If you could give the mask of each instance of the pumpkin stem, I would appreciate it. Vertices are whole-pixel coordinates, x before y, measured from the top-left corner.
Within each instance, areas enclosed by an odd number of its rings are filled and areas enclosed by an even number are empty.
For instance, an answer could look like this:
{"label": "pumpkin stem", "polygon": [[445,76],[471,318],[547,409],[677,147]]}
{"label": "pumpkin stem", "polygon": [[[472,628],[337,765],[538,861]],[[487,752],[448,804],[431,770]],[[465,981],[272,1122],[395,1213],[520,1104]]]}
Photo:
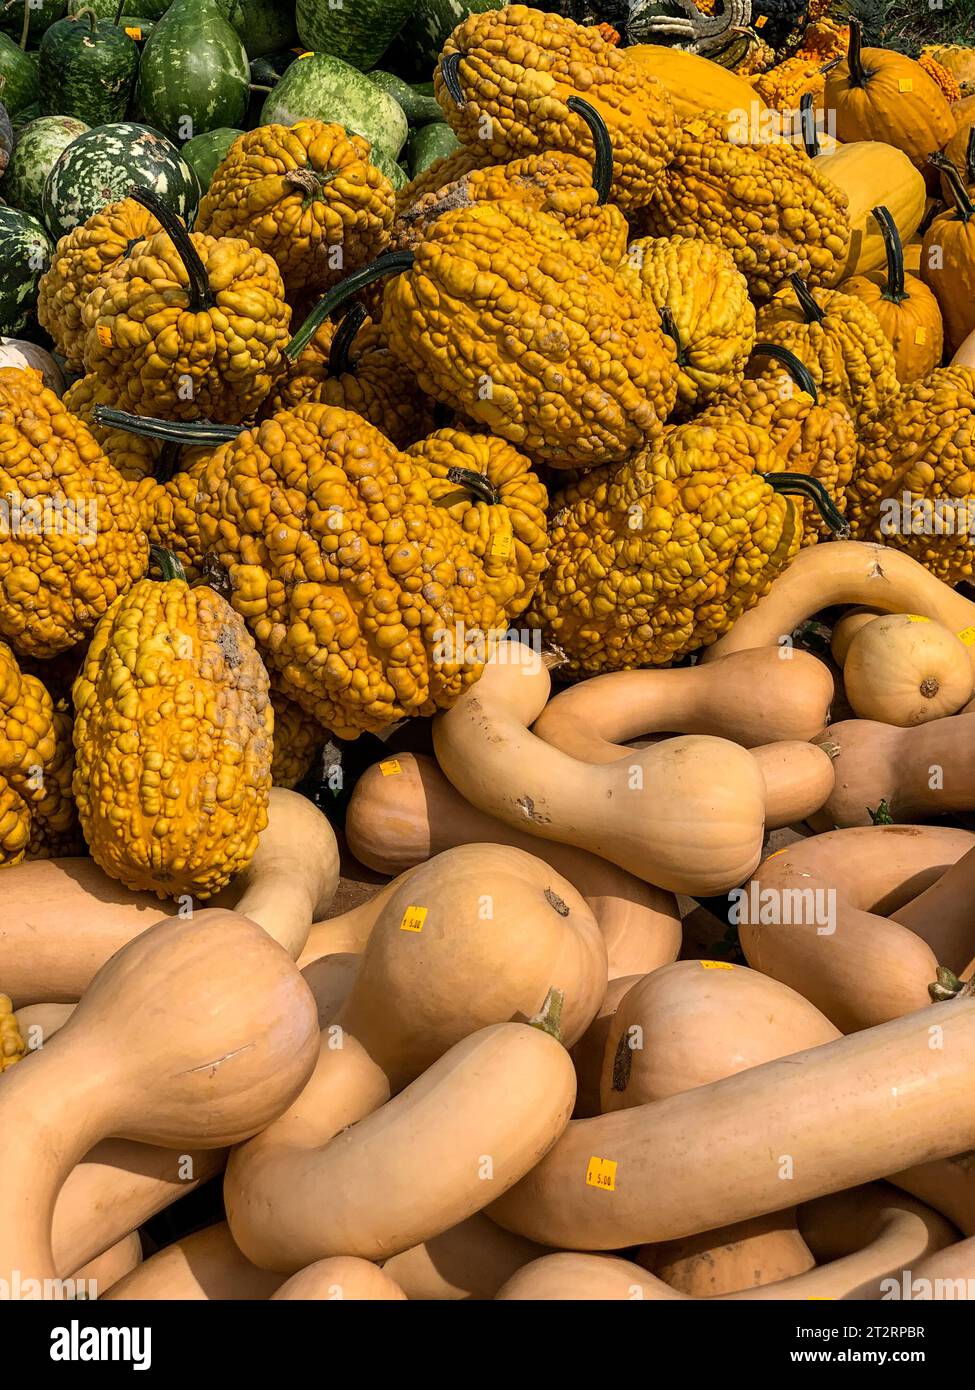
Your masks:
{"label": "pumpkin stem", "polygon": [[178,580],[186,583],[186,576],[182,564],[173,552],[160,546],[152,545],[150,549],[150,561],[160,570],[163,581]]}
{"label": "pumpkin stem", "polygon": [[975,991],[975,980],[963,981],[949,968],[938,965],[936,975],[936,980],[928,985],[928,992],[933,1002],[945,1002],[960,998],[969,998]]}
{"label": "pumpkin stem", "polygon": [[554,987],[548,991],[540,1012],[527,1021],[529,1025],[551,1035],[558,1042],[562,1042],[561,1025],[561,1016],[564,999],[564,992]]}
{"label": "pumpkin stem", "polygon": [[162,446],[155,464],[152,470],[152,475],[159,483],[166,483],[170,481],[177,470],[183,446],[174,440],[167,440]]}
{"label": "pumpkin stem", "polygon": [[850,525],[839,511],[826,489],[820,481],[806,474],[783,472],[760,474],[775,492],[785,495],[797,495],[813,502],[827,526],[839,539],[847,538],[850,533]]}
{"label": "pumpkin stem", "polygon": [[592,181],[599,205],[604,205],[608,200],[612,182],[613,166],[613,147],[607,126],[602,116],[590,103],[576,96],[570,96],[566,104],[569,110],[578,115],[585,121],[593,138],[595,153],[593,167]]}
{"label": "pumpkin stem", "polygon": [[311,340],[324,320],[337,308],[368,285],[388,275],[405,271],[413,266],[415,257],[412,251],[398,251],[386,253],[364,267],[352,273],[322,297],[309,314],[283,351],[288,358],[295,360]]}
{"label": "pumpkin stem", "polygon": [[28,42],[31,10],[30,0],[24,0],[24,15],[21,36],[19,46],[22,51],[26,51]]}
{"label": "pumpkin stem", "polygon": [[[94,10],[86,6],[76,11],[72,11],[70,16],[73,20],[77,21],[87,16],[90,31],[94,33],[97,27],[97,16]],[[124,6],[124,0],[121,1],[120,10]]]}
{"label": "pumpkin stem", "polygon": [[789,276],[789,279],[807,323],[822,322],[825,316],[824,312],[817,303],[805,282],[797,272]]}
{"label": "pumpkin stem", "polygon": [[886,799],[881,799],[878,805],[875,809],[867,808],[869,814],[873,825],[890,825],[894,824],[893,818],[890,811],[889,805]]}
{"label": "pumpkin stem", "polygon": [[119,0],[119,2],[112,22],[113,26],[118,27],[120,23],[127,0]]}
{"label": "pumpkin stem", "polygon": [[789,374],[802,391],[811,396],[814,404],[818,402],[818,391],[815,381],[806,365],[791,351],[777,344],[762,341],[756,343],[752,351],[752,356],[766,357],[776,361],[785,367]]}
{"label": "pumpkin stem", "polygon": [[800,99],[800,128],[804,147],[807,154],[811,159],[820,155],[821,151],[816,128],[816,117],[813,92],[805,92]]}
{"label": "pumpkin stem", "polygon": [[941,153],[937,152],[929,156],[929,163],[943,173],[948,183],[955,209],[956,216],[963,224],[967,224],[975,215],[975,207],[958,170],[954,163]]}
{"label": "pumpkin stem", "polygon": [[328,363],[329,376],[339,376],[353,369],[354,365],[350,359],[351,348],[356,337],[368,315],[364,306],[360,303],[352,303],[338,326],[330,348]]}
{"label": "pumpkin stem", "polygon": [[454,483],[467,490],[472,492],[488,505],[497,505],[500,500],[500,495],[496,487],[485,475],[473,470],[456,466],[448,467],[446,476],[448,481]]}
{"label": "pumpkin stem", "polygon": [[186,422],[175,422],[149,417],[144,417],[97,404],[93,411],[93,418],[96,424],[105,428],[120,429],[136,435],[165,443],[193,446],[218,445],[236,438],[244,427],[224,425],[208,421]]}
{"label": "pumpkin stem", "polygon": [[196,313],[210,308],[216,303],[210,287],[208,274],[184,223],[153,191],[137,186],[131,186],[128,191],[128,196],[152,213],[169,236],[186,271],[189,282],[189,311]]}
{"label": "pumpkin stem", "polygon": [[859,20],[851,17],[850,22],[850,37],[847,58],[849,73],[849,83],[851,87],[862,88],[866,87],[869,75],[862,62],[862,27]]}
{"label": "pumpkin stem", "polygon": [[440,67],[441,77],[448,93],[458,109],[462,109],[466,104],[459,80],[459,63],[464,55],[459,52],[454,52],[441,59]]}
{"label": "pumpkin stem", "polygon": [[975,123],[973,123],[969,130],[966,146],[966,154],[965,159],[967,183],[975,183]]}
{"label": "pumpkin stem", "polygon": [[677,363],[681,366],[686,366],[687,362],[686,352],[682,343],[678,329],[672,311],[669,306],[663,306],[659,312],[664,333],[674,341],[677,351]]}
{"label": "pumpkin stem", "polygon": [[872,209],[872,215],[879,226],[884,241],[886,254],[886,286],[883,292],[884,299],[896,304],[902,303],[910,298],[905,289],[905,277],[902,245],[896,226],[888,209],[884,205]]}

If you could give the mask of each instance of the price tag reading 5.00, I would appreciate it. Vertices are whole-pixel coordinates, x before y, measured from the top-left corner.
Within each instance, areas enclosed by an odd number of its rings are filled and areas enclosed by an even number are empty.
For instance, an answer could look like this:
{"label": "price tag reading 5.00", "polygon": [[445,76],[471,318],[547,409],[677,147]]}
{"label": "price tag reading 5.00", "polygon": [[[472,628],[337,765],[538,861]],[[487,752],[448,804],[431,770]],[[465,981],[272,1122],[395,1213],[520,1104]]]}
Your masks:
{"label": "price tag reading 5.00", "polygon": [[427,916],[428,909],[424,907],[411,905],[406,909],[400,925],[402,930],[414,932],[421,932]]}
{"label": "price tag reading 5.00", "polygon": [[613,1160],[597,1157],[592,1157],[589,1161],[586,1173],[586,1184],[609,1191],[614,1191],[617,1162]]}

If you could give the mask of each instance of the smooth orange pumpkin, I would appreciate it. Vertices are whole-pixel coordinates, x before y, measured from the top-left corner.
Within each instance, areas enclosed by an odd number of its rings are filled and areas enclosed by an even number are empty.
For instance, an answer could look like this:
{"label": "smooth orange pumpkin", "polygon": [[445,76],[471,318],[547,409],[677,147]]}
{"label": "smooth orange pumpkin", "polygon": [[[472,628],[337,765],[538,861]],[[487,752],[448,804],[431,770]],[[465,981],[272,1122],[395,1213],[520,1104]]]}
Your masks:
{"label": "smooth orange pumpkin", "polygon": [[947,347],[954,353],[975,328],[975,205],[957,168],[941,155],[934,155],[931,161],[942,173],[947,183],[951,201],[948,210],[934,218],[923,236],[920,269],[921,277],[934,293],[942,313]]}
{"label": "smooth orange pumpkin", "polygon": [[917,62],[895,51],[879,48],[862,48],[862,27],[857,19],[851,19],[848,57],[827,75],[824,99],[825,108],[836,112],[836,135],[842,143],[863,140],[882,140],[905,152],[920,169],[932,152],[940,150],[954,133],[956,123],[947,100],[933,80]]}
{"label": "smooth orange pumpkin", "polygon": [[856,274],[839,285],[842,292],[860,299],[872,311],[893,349],[898,381],[903,384],[920,379],[942,363],[944,327],[938,302],[933,292],[920,279],[906,275],[900,235],[888,209],[884,205],[872,209],[872,216],[881,228],[886,250],[886,270],[865,275]]}

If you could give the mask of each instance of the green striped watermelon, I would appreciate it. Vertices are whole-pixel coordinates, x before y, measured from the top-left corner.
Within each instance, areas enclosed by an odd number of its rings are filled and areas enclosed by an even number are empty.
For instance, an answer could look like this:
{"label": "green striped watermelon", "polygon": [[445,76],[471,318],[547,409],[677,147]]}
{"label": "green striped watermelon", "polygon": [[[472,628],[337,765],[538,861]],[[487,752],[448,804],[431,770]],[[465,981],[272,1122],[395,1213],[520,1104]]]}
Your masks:
{"label": "green striped watermelon", "polygon": [[371,3],[367,0],[344,0],[337,4],[332,0],[297,0],[295,11],[298,33],[303,44],[310,50],[338,57],[362,71],[374,66],[410,16],[417,0],[383,0],[379,3]]}
{"label": "green striped watermelon", "polygon": [[292,63],[266,100],[261,115],[261,124],[277,123],[291,125],[308,118],[341,124],[387,152],[395,159],[405,143],[408,132],[407,118],[396,101],[349,64],[323,53],[313,53]]}
{"label": "green striped watermelon", "polygon": [[39,278],[48,267],[54,247],[45,229],[37,220],[21,210],[5,207],[0,209],[0,334],[15,335],[23,329],[34,308]]}
{"label": "green striped watermelon", "polygon": [[218,0],[221,9],[239,36],[250,59],[258,58],[294,46],[298,41],[296,25],[294,0]]}
{"label": "green striped watermelon", "polygon": [[195,173],[182,158],[179,150],[160,132],[144,125],[125,122],[97,127],[79,136],[64,150],[46,180],[43,195],[44,220],[54,237],[61,237],[108,204],[126,197],[129,187],[136,183],[153,190],[189,224],[195,215],[200,190]]}
{"label": "green striped watermelon", "polygon": [[425,80],[431,77],[441,50],[452,31],[469,15],[503,7],[503,0],[418,0],[413,11],[396,40],[390,55],[395,55],[397,69],[418,80]]}
{"label": "green striped watermelon", "polygon": [[43,36],[39,51],[39,94],[41,110],[46,115],[62,115],[74,117],[89,126],[109,124],[124,119],[139,66],[139,52],[134,41],[119,27],[98,20],[91,12],[83,10],[78,18],[67,18],[54,23]]}
{"label": "green striped watermelon", "polygon": [[247,108],[250,78],[246,52],[235,30],[225,19],[216,0],[177,0],[154,28],[143,50],[136,94],[136,105],[144,120],[181,142],[219,127],[241,127]]}
{"label": "green striped watermelon", "polygon": [[181,152],[183,158],[195,172],[202,192],[206,192],[218,167],[235,141],[244,131],[232,128],[219,128],[195,137],[183,146]]}
{"label": "green striped watermelon", "polygon": [[39,219],[43,219],[43,189],[48,175],[65,148],[89,128],[84,122],[65,116],[44,116],[30,123],[19,133],[14,151],[3,180],[2,189],[11,204]]}
{"label": "green striped watermelon", "polygon": [[[32,0],[28,5],[29,27],[29,40],[36,43],[51,24],[64,16],[68,8],[67,0]],[[19,42],[22,36],[25,13],[25,0],[0,0],[0,30],[12,36]]]}
{"label": "green striped watermelon", "polygon": [[25,52],[5,34],[0,33],[0,76],[2,80],[2,98],[9,115],[14,116],[37,100],[38,85],[37,61],[34,55]]}

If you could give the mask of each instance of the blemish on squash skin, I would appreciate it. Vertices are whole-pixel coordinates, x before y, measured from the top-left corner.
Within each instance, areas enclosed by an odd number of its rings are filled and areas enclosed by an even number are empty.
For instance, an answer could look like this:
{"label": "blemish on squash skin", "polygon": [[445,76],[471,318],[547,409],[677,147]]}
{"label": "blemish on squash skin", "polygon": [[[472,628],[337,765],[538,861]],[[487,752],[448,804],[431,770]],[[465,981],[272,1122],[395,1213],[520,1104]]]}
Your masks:
{"label": "blemish on squash skin", "polygon": [[228,1061],[239,1055],[256,1047],[256,1042],[251,1042],[212,1061],[186,1070],[183,1074],[191,1074],[203,1071],[208,1071],[211,1077],[215,1074],[218,1068]]}
{"label": "blemish on squash skin", "polygon": [[544,896],[546,900],[555,910],[561,916],[566,918],[569,914],[569,909],[565,902],[550,888],[544,889]]}
{"label": "blemish on squash skin", "polygon": [[628,1037],[625,1032],[619,1039],[614,1058],[612,1080],[613,1091],[621,1092],[625,1090],[629,1082],[632,1065],[632,1050],[629,1045]]}
{"label": "blemish on squash skin", "polygon": [[534,800],[530,796],[526,796],[516,800],[516,804],[522,811],[526,818],[538,824],[545,824],[550,822],[551,818],[536,812]]}

